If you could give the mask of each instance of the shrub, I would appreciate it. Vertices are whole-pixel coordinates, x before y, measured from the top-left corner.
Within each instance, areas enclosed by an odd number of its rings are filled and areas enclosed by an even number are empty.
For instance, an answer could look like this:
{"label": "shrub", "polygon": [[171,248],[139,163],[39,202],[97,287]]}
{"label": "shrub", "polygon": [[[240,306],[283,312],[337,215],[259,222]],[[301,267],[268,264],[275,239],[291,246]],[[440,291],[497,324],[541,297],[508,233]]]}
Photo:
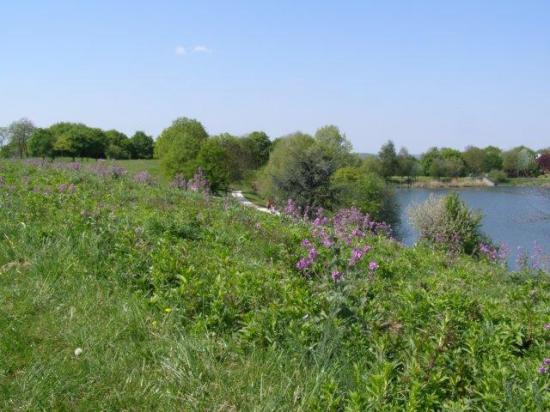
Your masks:
{"label": "shrub", "polygon": [[503,183],[508,181],[508,179],[507,175],[504,171],[500,170],[493,169],[488,173],[488,177],[492,182],[497,183]]}
{"label": "shrub", "polygon": [[478,213],[471,211],[460,199],[456,192],[443,197],[438,197],[431,195],[424,203],[413,205],[407,210],[412,225],[419,233],[420,239],[454,253],[463,252],[469,254],[477,253],[482,242],[487,243],[480,230],[482,216]]}

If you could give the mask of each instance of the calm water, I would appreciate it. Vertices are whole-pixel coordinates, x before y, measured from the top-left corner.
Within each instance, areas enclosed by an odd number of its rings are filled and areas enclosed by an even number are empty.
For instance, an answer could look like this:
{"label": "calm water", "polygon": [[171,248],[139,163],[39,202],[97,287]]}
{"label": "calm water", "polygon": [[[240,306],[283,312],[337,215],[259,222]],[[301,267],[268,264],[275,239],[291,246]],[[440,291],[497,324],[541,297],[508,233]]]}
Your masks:
{"label": "calm water", "polygon": [[[510,249],[509,265],[513,268],[517,267],[516,260],[518,246],[532,252],[535,241],[542,247],[546,255],[550,255],[550,188],[524,188],[497,187],[493,188],[473,188],[455,189],[469,206],[482,212],[483,216],[483,230],[497,243],[505,243]],[[406,210],[411,204],[424,201],[430,194],[443,195],[447,193],[452,189],[415,189],[397,189],[397,198],[401,208],[401,224],[398,231],[399,238],[406,244],[410,245],[414,243],[417,237],[417,233],[409,224]]]}

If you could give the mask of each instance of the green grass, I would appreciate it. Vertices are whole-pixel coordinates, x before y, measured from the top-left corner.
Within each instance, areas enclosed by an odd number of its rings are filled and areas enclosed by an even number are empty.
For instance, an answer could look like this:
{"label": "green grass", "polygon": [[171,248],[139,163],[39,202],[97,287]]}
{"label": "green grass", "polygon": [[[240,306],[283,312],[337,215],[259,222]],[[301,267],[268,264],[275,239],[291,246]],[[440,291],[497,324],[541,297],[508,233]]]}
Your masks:
{"label": "green grass", "polygon": [[[369,258],[381,263],[374,279],[366,277],[368,260],[360,263],[355,273],[336,285],[323,270],[306,279],[294,267],[303,252],[299,244],[311,231],[307,225],[256,212],[225,199],[177,191],[164,185],[142,186],[129,179],[103,178],[84,172],[37,168],[9,161],[0,165],[0,410],[322,410],[547,410],[550,406],[549,377],[536,372],[543,358],[548,356],[549,334],[542,326],[549,321],[550,287],[546,273],[510,273],[499,266],[467,257],[450,258],[425,247],[405,248],[386,238],[369,237]],[[75,184],[75,193],[59,191],[62,183]],[[135,165],[136,172],[147,166],[154,170],[154,162]],[[77,347],[84,349],[79,357],[73,353]]]}

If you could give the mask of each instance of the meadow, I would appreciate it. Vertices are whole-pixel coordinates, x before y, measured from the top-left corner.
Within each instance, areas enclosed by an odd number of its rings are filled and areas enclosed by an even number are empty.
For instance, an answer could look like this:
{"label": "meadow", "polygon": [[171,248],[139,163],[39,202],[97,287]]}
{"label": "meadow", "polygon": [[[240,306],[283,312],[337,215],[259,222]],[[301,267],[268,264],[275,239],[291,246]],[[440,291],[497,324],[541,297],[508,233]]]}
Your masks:
{"label": "meadow", "polygon": [[[293,216],[274,216],[247,209],[227,198],[173,188],[159,177],[156,161],[124,162],[127,173],[115,172],[111,164],[57,165],[2,160],[0,172],[0,410],[215,410],[317,410],[321,411],[400,410],[548,410],[550,406],[550,377],[546,364],[550,362],[550,282],[546,273],[528,268],[514,273],[492,260],[442,253],[426,246],[406,248],[380,230],[366,230],[331,219],[308,222]],[[149,169],[154,180],[133,179],[143,169]],[[341,241],[353,232],[353,241]],[[352,212],[342,216],[352,222]]]}

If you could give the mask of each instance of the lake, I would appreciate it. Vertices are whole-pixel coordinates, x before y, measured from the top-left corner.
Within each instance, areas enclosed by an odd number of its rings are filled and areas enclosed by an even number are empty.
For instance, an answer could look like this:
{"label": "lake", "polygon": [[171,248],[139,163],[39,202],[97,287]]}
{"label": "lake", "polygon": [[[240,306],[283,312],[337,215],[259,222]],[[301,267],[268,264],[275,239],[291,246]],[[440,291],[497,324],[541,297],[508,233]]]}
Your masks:
{"label": "lake", "polygon": [[[507,245],[511,251],[508,260],[509,266],[514,269],[518,267],[516,261],[519,246],[532,253],[535,243],[544,249],[545,255],[550,255],[550,188],[507,187],[443,189],[400,188],[395,191],[400,208],[401,223],[397,231],[397,237],[407,245],[413,245],[418,235],[408,222],[407,209],[411,204],[422,202],[427,199],[430,194],[443,195],[451,191],[456,191],[469,207],[479,210],[483,215],[483,230],[496,244],[501,243]],[[548,270],[548,261],[545,266]]]}

